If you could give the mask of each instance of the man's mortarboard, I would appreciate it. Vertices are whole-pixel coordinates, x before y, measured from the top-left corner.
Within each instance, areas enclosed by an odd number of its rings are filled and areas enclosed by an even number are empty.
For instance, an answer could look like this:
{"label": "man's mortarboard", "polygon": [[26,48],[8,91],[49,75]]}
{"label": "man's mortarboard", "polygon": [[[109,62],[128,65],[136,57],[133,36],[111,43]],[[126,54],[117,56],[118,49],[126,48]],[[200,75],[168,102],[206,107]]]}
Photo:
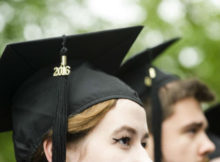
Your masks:
{"label": "man's mortarboard", "polygon": [[[0,73],[1,77],[0,82],[0,132],[3,131],[13,130],[13,136],[16,158],[18,162],[23,161],[29,161],[36,149],[42,141],[43,136],[51,129],[53,130],[53,162],[64,162],[65,158],[65,142],[67,126],[67,116],[79,113],[93,105],[109,99],[126,98],[141,103],[135,92],[118,79],[108,74],[115,74],[119,67],[125,55],[141,30],[142,26],[103,31],[99,32],[47,39],[25,42],[11,44],[7,46],[0,60]],[[61,72],[63,67],[67,67],[64,56],[68,54],[68,68],[65,72],[71,68],[71,72],[67,75],[63,74],[60,76],[53,76],[53,68],[61,63],[59,53],[62,55]],[[58,71],[61,68],[57,67]],[[63,41],[63,48],[61,45]],[[68,51],[65,50],[67,46]]]}
{"label": "man's mortarboard", "polygon": [[208,131],[208,135],[211,140],[215,145],[216,146],[216,150],[212,153],[209,155],[210,159],[217,158],[215,157],[220,157],[220,129],[219,125],[220,121],[219,115],[220,117],[220,103],[217,104],[209,108],[205,113],[205,115],[207,119],[209,124]]}
{"label": "man's mortarboard", "polygon": [[131,58],[126,61],[121,67],[119,71],[117,76],[130,86],[135,90],[136,90],[143,102],[145,102],[146,98],[150,96],[152,103],[152,110],[153,116],[152,120],[154,139],[154,162],[160,162],[161,158],[161,118],[162,114],[160,102],[158,95],[159,88],[168,83],[175,80],[180,79],[174,75],[168,74],[155,67],[151,65],[152,61],[158,57],[163,52],[175,42],[180,38],[176,38],[149,49],[147,49],[135,55]]}

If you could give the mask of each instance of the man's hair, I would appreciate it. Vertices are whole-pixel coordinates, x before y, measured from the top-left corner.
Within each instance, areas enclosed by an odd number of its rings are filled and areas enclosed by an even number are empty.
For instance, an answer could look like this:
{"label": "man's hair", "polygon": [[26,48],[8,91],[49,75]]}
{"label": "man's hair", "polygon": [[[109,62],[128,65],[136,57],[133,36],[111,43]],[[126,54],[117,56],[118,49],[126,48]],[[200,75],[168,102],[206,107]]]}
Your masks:
{"label": "man's hair", "polygon": [[[192,97],[196,99],[199,103],[213,101],[215,97],[214,95],[206,85],[198,80],[194,79],[189,79],[185,80],[177,80],[169,83],[165,85],[159,89],[159,97],[161,102],[162,110],[163,115],[162,120],[163,121],[172,115],[174,111],[172,105],[173,105],[177,102],[183,99]],[[152,115],[151,100],[152,99],[148,98],[144,102],[147,115],[147,121],[149,130],[151,133],[152,127]]]}

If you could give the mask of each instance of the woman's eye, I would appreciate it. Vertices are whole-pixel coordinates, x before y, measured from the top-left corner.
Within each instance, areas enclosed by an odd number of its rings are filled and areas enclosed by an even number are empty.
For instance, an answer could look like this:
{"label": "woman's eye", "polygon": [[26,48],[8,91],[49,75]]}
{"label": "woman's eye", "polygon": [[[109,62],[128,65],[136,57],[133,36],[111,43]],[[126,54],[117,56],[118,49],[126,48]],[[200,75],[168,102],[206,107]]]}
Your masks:
{"label": "woman's eye", "polygon": [[145,148],[146,148],[147,144],[148,143],[144,142],[140,144]]}
{"label": "woman's eye", "polygon": [[130,137],[123,137],[118,139],[114,138],[115,142],[119,143],[120,144],[129,146],[130,145],[130,141],[131,141]]}

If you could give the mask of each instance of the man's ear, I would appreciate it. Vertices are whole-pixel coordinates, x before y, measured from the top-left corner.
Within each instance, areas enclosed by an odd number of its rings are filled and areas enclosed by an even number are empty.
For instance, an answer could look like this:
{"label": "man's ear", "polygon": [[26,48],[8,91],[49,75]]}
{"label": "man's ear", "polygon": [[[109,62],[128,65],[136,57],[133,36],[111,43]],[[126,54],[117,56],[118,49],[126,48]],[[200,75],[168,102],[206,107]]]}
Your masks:
{"label": "man's ear", "polygon": [[44,152],[47,160],[48,162],[52,162],[52,140],[50,139],[46,139],[45,141],[44,139],[43,146]]}

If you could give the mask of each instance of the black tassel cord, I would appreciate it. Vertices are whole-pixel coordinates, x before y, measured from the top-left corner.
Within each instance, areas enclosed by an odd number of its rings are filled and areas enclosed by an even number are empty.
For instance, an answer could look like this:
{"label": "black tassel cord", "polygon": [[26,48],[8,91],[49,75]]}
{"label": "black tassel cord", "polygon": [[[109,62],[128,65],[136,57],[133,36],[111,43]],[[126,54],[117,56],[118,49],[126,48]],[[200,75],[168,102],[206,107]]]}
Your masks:
{"label": "black tassel cord", "polygon": [[153,128],[154,142],[154,162],[161,162],[162,153],[161,148],[161,131],[162,117],[162,113],[160,100],[158,95],[159,89],[159,88],[155,86],[157,85],[153,85],[152,92],[151,91],[152,107],[152,112],[153,116],[152,121]]}
{"label": "black tassel cord", "polygon": [[68,123],[67,118],[67,112],[68,104],[67,99],[68,91],[67,93],[68,87],[67,77],[61,76],[63,77],[58,77],[59,81],[58,96],[58,103],[56,111],[56,115],[53,127],[53,150],[52,155],[53,153],[52,160],[54,162],[65,162],[66,160],[66,145],[67,127],[68,126],[67,123]]}
{"label": "black tassel cord", "polygon": [[[159,88],[156,84],[154,80],[156,78],[150,78],[152,79],[152,83],[150,92],[152,108],[152,130],[154,138],[154,162],[161,162],[162,157],[161,144],[161,136],[162,112],[160,100],[158,95],[160,86]],[[149,58],[147,58],[151,61],[149,61],[151,64],[154,59],[153,57],[156,52],[156,51],[154,52],[153,48],[150,52]],[[148,74],[149,76],[151,75],[149,74]]]}
{"label": "black tassel cord", "polygon": [[[65,162],[66,160],[66,142],[68,126],[68,119],[67,115],[68,107],[68,93],[69,95],[68,88],[68,76],[59,76],[57,77],[58,81],[58,102],[56,110],[56,114],[55,119],[53,125],[53,131],[52,144],[53,142],[52,151],[52,161],[55,162]],[[66,46],[65,48],[65,43],[66,39],[64,35],[63,38],[62,47],[60,53],[61,57],[66,54],[67,50]]]}

